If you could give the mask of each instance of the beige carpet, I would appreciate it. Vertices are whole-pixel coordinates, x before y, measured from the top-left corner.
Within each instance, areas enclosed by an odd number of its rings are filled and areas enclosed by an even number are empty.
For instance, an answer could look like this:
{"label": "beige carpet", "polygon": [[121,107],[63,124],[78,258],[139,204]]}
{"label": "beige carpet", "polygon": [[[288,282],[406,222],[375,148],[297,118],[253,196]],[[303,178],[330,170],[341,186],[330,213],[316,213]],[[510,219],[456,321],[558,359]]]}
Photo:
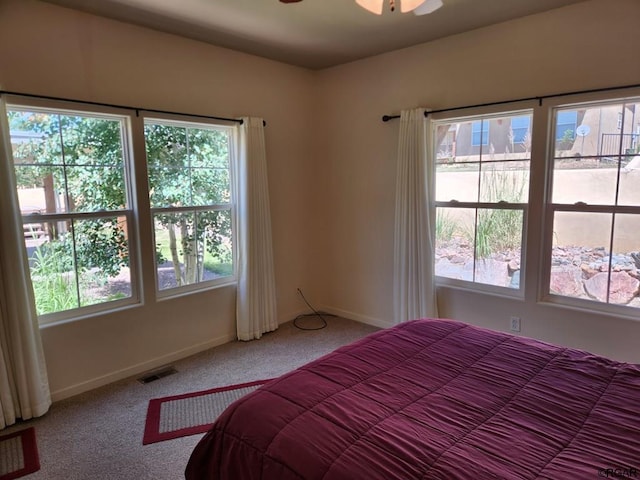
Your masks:
{"label": "beige carpet", "polygon": [[184,478],[184,469],[190,454],[202,434],[142,446],[142,441],[148,404],[150,399],[264,379],[273,378],[376,330],[376,328],[340,318],[328,317],[328,328],[316,331],[300,331],[289,322],[257,341],[230,343],[173,364],[179,373],[143,385],[132,378],[54,404],[48,414],[41,418],[12,427],[1,433],[5,434],[33,425],[37,433],[41,469],[24,480],[60,479],[65,480],[177,480]]}

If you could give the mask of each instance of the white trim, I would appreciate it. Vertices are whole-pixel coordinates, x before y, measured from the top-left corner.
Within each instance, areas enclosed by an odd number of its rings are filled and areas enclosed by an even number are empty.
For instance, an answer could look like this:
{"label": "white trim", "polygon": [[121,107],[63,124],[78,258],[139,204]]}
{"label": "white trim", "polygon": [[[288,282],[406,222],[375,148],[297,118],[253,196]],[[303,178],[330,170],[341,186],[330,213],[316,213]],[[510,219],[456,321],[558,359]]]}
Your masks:
{"label": "white trim", "polygon": [[280,326],[284,324],[292,321],[299,316],[311,313],[311,314],[314,313],[308,310],[310,309],[302,308],[292,313],[286,314],[279,314],[278,317],[278,325]]}
{"label": "white trim", "polygon": [[[624,117],[624,104],[639,102],[640,98],[635,95],[620,97],[599,95],[594,99],[567,104],[561,103],[562,99],[558,99],[547,106],[547,127],[545,169],[545,183],[542,210],[543,215],[540,236],[541,254],[539,267],[537,271],[538,279],[537,283],[536,302],[541,305],[565,308],[575,311],[603,314],[638,321],[640,309],[621,304],[592,300],[588,298],[551,293],[551,274],[553,266],[554,226],[559,213],[572,212],[586,214],[607,214],[612,216],[609,232],[609,244],[605,247],[609,252],[609,257],[615,255],[614,247],[615,239],[615,215],[623,214],[640,216],[640,206],[625,204],[618,204],[618,191],[621,180],[621,167],[618,162],[616,182],[616,195],[612,202],[605,204],[590,204],[580,201],[572,203],[566,202],[554,202],[553,197],[556,171],[555,162],[564,158],[558,152],[556,147],[559,141],[557,137],[558,115],[562,112],[605,108],[615,106],[622,107]],[[622,159],[623,155],[621,143],[618,152],[612,156]],[[614,271],[610,263],[608,285],[611,285],[611,275]],[[599,158],[605,156],[600,152],[586,157]],[[615,135],[623,135],[622,131]],[[566,159],[576,158],[572,156]]]}
{"label": "white trim", "polygon": [[623,304],[618,304],[602,302],[585,298],[564,296],[558,294],[548,293],[539,299],[537,303],[545,306],[558,307],[575,311],[593,314],[594,313],[604,315],[621,319],[637,321],[640,319],[640,309]]}
{"label": "white trim", "polygon": [[[458,290],[472,293],[499,297],[510,300],[525,301],[524,289],[518,289],[506,287],[494,286],[486,284],[455,279],[450,279],[446,277],[438,277],[436,279],[436,285],[437,289],[443,288],[447,289]],[[521,277],[520,281],[522,286],[524,283],[524,268],[521,268]]]}
{"label": "white trim", "polygon": [[[226,202],[180,206],[152,206],[152,201],[149,195],[149,210],[151,222],[151,232],[154,246],[159,244],[156,237],[155,218],[158,214],[187,213],[196,213],[209,211],[224,212],[229,212],[231,228],[232,274],[223,276],[209,280],[203,280],[185,285],[160,289],[158,279],[158,264],[155,260],[154,285],[156,298],[158,301],[231,284],[237,284],[237,249],[236,240],[237,234],[236,215],[234,173],[237,161],[235,148],[238,136],[237,125],[231,125],[223,123],[216,119],[210,119],[206,121],[199,119],[191,120],[182,115],[176,119],[175,115],[151,112],[151,115],[143,115],[143,123],[145,127],[151,125],[160,125],[188,130],[202,130],[217,131],[226,134],[227,156],[228,164],[226,169],[229,175],[229,186],[230,200]],[[150,171],[155,164],[145,155],[146,180],[149,184],[151,176]],[[143,142],[146,148],[147,135],[145,131]],[[189,185],[189,190],[193,191],[193,186]],[[218,168],[212,167],[206,167],[213,170]],[[193,169],[190,163],[187,168]]]}
{"label": "white trim", "polygon": [[55,402],[86,392],[117,381],[125,379],[162,366],[172,362],[180,360],[209,349],[235,340],[236,336],[235,331],[228,334],[220,336],[215,338],[147,361],[82,382],[51,392],[52,401]]}
{"label": "white trim", "polygon": [[163,290],[157,290],[158,279],[157,274],[157,265],[156,263],[155,276],[156,301],[160,302],[184,296],[230,286],[237,286],[237,279],[235,275],[223,276],[209,280],[199,282],[180,286],[167,288]]}
{"label": "white trim", "polygon": [[393,322],[388,320],[384,320],[359,314],[352,312],[344,310],[326,306],[322,306],[321,310],[328,313],[359,322],[365,324],[382,328],[389,328],[394,326]]}

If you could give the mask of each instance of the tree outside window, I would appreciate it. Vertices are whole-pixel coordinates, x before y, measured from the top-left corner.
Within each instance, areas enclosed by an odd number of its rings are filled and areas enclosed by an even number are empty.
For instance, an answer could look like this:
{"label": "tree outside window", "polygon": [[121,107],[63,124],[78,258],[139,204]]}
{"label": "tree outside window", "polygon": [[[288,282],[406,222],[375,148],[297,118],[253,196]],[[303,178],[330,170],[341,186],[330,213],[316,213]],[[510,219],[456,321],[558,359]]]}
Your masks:
{"label": "tree outside window", "polygon": [[127,153],[123,147],[126,121],[123,117],[89,115],[46,110],[13,108],[8,111],[18,197],[23,218],[24,235],[38,315],[45,315],[133,297],[130,269],[129,227],[132,217],[129,199]]}
{"label": "tree outside window", "polygon": [[226,281],[233,276],[232,200],[230,159],[231,149],[231,136],[228,128],[179,122],[164,122],[160,120],[146,120],[145,125],[145,134],[151,206],[154,222],[155,241],[157,250],[157,277],[159,290],[168,290],[189,285]]}

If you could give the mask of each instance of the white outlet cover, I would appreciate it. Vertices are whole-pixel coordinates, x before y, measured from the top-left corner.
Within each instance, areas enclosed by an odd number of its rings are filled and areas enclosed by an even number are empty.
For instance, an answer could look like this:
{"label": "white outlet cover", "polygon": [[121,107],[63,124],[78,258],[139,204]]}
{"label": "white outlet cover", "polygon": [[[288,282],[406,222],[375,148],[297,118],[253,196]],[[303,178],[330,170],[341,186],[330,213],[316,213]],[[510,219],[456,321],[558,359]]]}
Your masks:
{"label": "white outlet cover", "polygon": [[520,332],[521,330],[521,321],[520,317],[515,317],[515,316],[510,318],[510,330],[516,332]]}

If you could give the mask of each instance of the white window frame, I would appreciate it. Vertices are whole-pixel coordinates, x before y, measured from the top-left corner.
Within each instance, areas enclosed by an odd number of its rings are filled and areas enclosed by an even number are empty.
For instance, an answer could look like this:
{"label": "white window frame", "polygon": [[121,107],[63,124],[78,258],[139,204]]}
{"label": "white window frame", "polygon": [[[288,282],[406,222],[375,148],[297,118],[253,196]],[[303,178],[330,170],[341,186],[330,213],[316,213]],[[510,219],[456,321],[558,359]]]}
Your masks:
{"label": "white window frame", "polygon": [[[594,107],[627,103],[640,103],[640,95],[624,96],[609,94],[610,95],[589,96],[582,102],[568,103],[552,102],[548,111],[548,126],[545,181],[545,194],[543,206],[543,226],[540,237],[542,246],[541,265],[539,269],[538,303],[564,307],[580,311],[592,312],[596,311],[625,318],[640,319],[640,308],[632,307],[583,298],[572,297],[551,293],[550,289],[552,261],[554,218],[556,212],[573,212],[619,214],[635,214],[640,215],[640,206],[615,205],[615,204],[600,205],[577,202],[573,204],[553,202],[553,179],[555,155],[555,145],[557,140],[555,112],[561,109],[573,109],[577,110]],[[616,227],[612,220],[611,231]],[[622,156],[623,152],[619,150],[618,155]],[[608,245],[609,249],[611,257],[611,245]]]}
{"label": "white window frame", "polygon": [[[128,203],[127,209],[109,211],[87,212],[66,212],[23,216],[23,221],[28,219],[29,223],[103,218],[117,216],[125,216],[127,223],[127,235],[131,291],[131,297],[107,301],[46,314],[38,315],[39,326],[44,326],[72,321],[142,304],[141,295],[139,253],[139,236],[137,220],[137,203],[133,186],[135,177],[134,170],[132,123],[134,112],[128,110],[54,100],[46,100],[13,96],[9,95],[6,99],[8,111],[18,110],[40,112],[51,114],[76,115],[122,121],[122,147],[126,196]],[[27,243],[23,243],[25,250]]]}
{"label": "white window frame", "polygon": [[[464,290],[486,293],[509,298],[524,299],[526,284],[527,237],[529,210],[529,199],[524,203],[488,202],[464,202],[455,200],[445,201],[437,201],[432,195],[432,214],[435,223],[436,208],[459,208],[476,209],[476,217],[478,209],[517,210],[522,211],[521,251],[519,281],[518,288],[506,287],[465,280],[457,279],[435,275],[436,285],[451,287]],[[433,117],[430,136],[433,140],[438,126],[446,124],[467,122],[472,124],[481,121],[487,125],[487,145],[489,145],[489,125],[491,120],[495,118],[502,118],[506,116],[531,115],[533,125],[534,108],[502,111],[494,108],[481,111],[471,116],[458,117],[454,116],[450,117],[440,114]],[[433,144],[430,149],[430,154],[435,165],[438,145]],[[437,174],[434,174],[429,186],[435,193]],[[531,165],[529,175],[529,197],[531,194]],[[433,233],[433,244],[435,249],[435,227]],[[474,273],[476,259],[474,251]],[[480,145],[471,145],[473,149]],[[533,162],[530,154],[529,161]],[[481,154],[483,149],[481,145]]]}
{"label": "white window frame", "polygon": [[[226,204],[218,204],[178,207],[150,207],[151,232],[155,253],[156,238],[154,220],[154,216],[159,213],[173,213],[197,211],[225,210],[230,212],[232,239],[232,259],[233,271],[231,275],[180,286],[163,289],[159,289],[159,283],[157,265],[155,258],[153,263],[155,291],[157,299],[161,300],[235,284],[237,283],[237,242],[236,171],[238,148],[238,127],[236,123],[232,124],[214,120],[209,121],[184,115],[178,117],[172,115],[148,114],[142,113],[143,124],[154,123],[170,126],[193,128],[214,129],[226,131],[228,135],[230,192],[230,202]],[[148,169],[149,163],[145,152],[145,160],[147,175],[146,182],[149,182]]]}

